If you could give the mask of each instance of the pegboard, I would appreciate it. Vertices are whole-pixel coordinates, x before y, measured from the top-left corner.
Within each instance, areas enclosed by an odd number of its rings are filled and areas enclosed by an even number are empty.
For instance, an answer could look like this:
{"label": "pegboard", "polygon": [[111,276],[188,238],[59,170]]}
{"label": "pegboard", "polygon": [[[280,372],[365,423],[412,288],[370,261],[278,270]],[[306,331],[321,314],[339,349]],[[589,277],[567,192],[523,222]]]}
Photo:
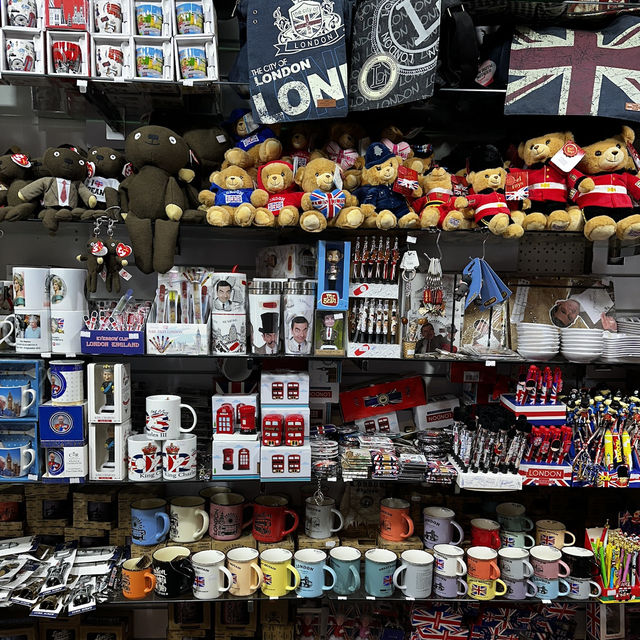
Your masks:
{"label": "pegboard", "polygon": [[586,252],[590,250],[587,242],[581,233],[552,233],[548,232],[540,233],[531,232],[526,234],[519,242],[519,247],[517,265],[517,272],[521,274],[534,275],[580,275],[590,273],[590,269],[586,265]]}

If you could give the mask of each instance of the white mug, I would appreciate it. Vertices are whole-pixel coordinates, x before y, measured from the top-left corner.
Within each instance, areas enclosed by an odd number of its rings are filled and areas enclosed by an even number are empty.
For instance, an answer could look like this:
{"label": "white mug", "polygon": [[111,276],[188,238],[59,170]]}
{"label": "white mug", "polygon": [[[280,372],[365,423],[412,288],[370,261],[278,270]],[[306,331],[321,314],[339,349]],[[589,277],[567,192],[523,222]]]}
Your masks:
{"label": "white mug", "polygon": [[205,499],[198,496],[181,496],[170,499],[170,539],[174,542],[188,543],[189,542],[195,542],[202,539],[208,528],[209,524],[209,517],[204,509],[205,505]]}
{"label": "white mug", "polygon": [[81,341],[80,337],[81,331],[85,329],[84,319],[85,311],[59,311],[52,308],[51,315],[51,351],[55,354],[72,354],[81,353]]}
{"label": "white mug", "polygon": [[529,552],[524,548],[506,547],[498,550],[499,561],[501,573],[501,577],[504,577],[516,580],[520,580],[532,577],[534,572],[533,567],[529,561]]}
{"label": "white mug", "polygon": [[[194,597],[198,599],[209,600],[217,598],[223,593],[229,591],[233,582],[233,578],[231,572],[224,566],[225,560],[225,554],[217,550],[206,550],[194,554],[191,559],[194,574],[193,591]],[[224,577],[226,576],[226,587]]]}
{"label": "white mug", "polygon": [[99,77],[119,77],[123,76],[124,56],[122,46],[116,43],[105,45],[96,45],[95,49],[96,53],[96,72]]}
{"label": "white mug", "polygon": [[[341,530],[343,526],[343,518],[341,514],[335,507],[335,499],[328,497],[324,497],[319,505],[314,496],[309,496],[305,502],[305,535],[315,539],[325,539],[331,537],[332,534]],[[338,517],[338,526],[333,528],[334,516]]]}
{"label": "white mug", "polygon": [[[403,591],[406,597],[419,599],[429,597],[432,591],[433,571],[434,558],[432,554],[422,550],[414,550],[405,550],[401,555],[401,565],[395,572],[393,576],[394,585]],[[399,579],[404,572],[404,582],[400,583]]]}
{"label": "white mug", "polygon": [[532,520],[525,516],[525,507],[521,504],[512,502],[498,504],[496,508],[497,520],[503,529],[511,531],[530,531],[534,528],[534,524]]}
{"label": "white mug", "polygon": [[591,597],[599,597],[603,591],[597,582],[584,578],[580,578],[569,576],[566,579],[569,584],[570,590],[568,594],[567,594],[569,598],[577,600],[585,600]]}
{"label": "white mug", "polygon": [[20,309],[5,319],[12,319],[14,323],[15,345],[16,353],[50,353],[51,349],[50,316],[50,310],[47,308],[34,310]]}
{"label": "white mug", "polygon": [[433,551],[435,560],[435,573],[450,576],[464,576],[467,572],[467,566],[463,559],[464,555],[463,549],[457,546],[448,544],[439,544],[434,547]]}
{"label": "white mug", "polygon": [[36,0],[7,0],[7,12],[9,20],[9,26],[24,28],[37,28],[37,5]]}
{"label": "white mug", "polygon": [[162,443],[150,439],[145,435],[133,435],[128,437],[128,477],[130,481],[138,482],[151,481],[156,481],[162,479]]}
{"label": "white mug", "polygon": [[[197,417],[195,410],[189,405],[182,403],[180,396],[174,395],[154,395],[146,397],[146,422],[145,431],[148,436],[154,439],[165,440],[170,438],[174,439],[178,437],[180,433],[184,433],[191,432],[196,427]],[[186,408],[191,412],[193,419],[192,427],[186,428],[181,427],[181,408]]]}
{"label": "white mug", "polygon": [[80,360],[52,360],[49,364],[48,377],[51,384],[51,400],[53,405],[75,405],[83,403],[84,399],[84,363]]}
{"label": "white mug", "polygon": [[196,477],[197,463],[197,436],[194,434],[190,435],[181,435],[177,438],[171,438],[162,442],[162,477],[166,480],[182,480],[193,479]]}
{"label": "white mug", "polygon": [[0,420],[24,417],[28,415],[30,407],[36,402],[36,391],[27,384],[13,384],[9,381],[1,382],[0,391]]}
{"label": "white mug", "polygon": [[[423,509],[424,527],[424,544],[426,548],[433,548],[438,544],[458,544],[464,539],[464,532],[458,523],[454,521],[455,514],[453,510],[443,507],[434,506]],[[453,540],[453,530],[457,531],[457,540]]]}
{"label": "white mug", "polygon": [[49,307],[50,303],[48,292],[49,272],[49,268],[21,267],[13,267],[13,294],[14,308],[33,309],[40,309]]}
{"label": "white mug", "polygon": [[51,268],[49,271],[49,298],[52,311],[86,311],[87,307],[87,302],[85,294],[85,289],[87,273],[86,269],[66,268]]}
{"label": "white mug", "polygon": [[8,70],[12,71],[29,72],[33,72],[36,58],[34,40],[7,38],[5,46],[6,52],[6,57]]}
{"label": "white mug", "polygon": [[120,0],[98,0],[95,4],[95,28],[96,32],[101,33],[116,34],[122,32],[122,21],[123,15],[122,5]]}

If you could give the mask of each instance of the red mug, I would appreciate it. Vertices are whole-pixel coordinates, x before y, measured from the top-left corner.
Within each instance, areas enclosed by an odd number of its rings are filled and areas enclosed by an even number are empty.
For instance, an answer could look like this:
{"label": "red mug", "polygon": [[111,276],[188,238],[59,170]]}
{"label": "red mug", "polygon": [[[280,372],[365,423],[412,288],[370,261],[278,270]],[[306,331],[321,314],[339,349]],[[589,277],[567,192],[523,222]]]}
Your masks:
{"label": "red mug", "polygon": [[[286,508],[288,501],[285,497],[279,496],[260,496],[255,499],[253,506],[253,528],[252,533],[254,538],[258,541],[271,543],[278,542],[282,540],[296,529],[299,523],[299,519],[297,514],[293,510]],[[293,518],[293,526],[286,530],[286,516],[289,515]]]}
{"label": "red mug", "polygon": [[0,521],[5,522],[20,521],[19,502],[7,501],[5,502],[0,502]]}
{"label": "red mug", "polygon": [[485,518],[479,518],[471,520],[471,546],[483,546],[498,550],[501,546],[501,541],[499,533],[500,527],[499,523]]}
{"label": "red mug", "polygon": [[82,63],[82,49],[77,43],[68,41],[59,41],[52,44],[54,69],[55,73],[80,74]]}
{"label": "red mug", "polygon": [[210,503],[209,534],[211,538],[218,540],[234,540],[241,537],[244,528],[251,524],[251,519],[244,523],[244,512],[247,505],[244,497],[239,494],[231,493],[220,493],[210,497]]}

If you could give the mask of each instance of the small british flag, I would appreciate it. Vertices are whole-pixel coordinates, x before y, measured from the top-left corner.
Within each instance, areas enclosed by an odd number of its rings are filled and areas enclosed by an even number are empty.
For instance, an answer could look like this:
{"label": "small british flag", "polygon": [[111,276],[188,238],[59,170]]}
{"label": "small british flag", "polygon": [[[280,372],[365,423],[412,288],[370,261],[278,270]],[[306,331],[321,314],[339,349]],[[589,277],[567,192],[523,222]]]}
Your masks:
{"label": "small british flag", "polygon": [[272,583],[272,578],[271,574],[266,574],[265,572],[264,577],[264,584],[268,586],[270,586]]}
{"label": "small british flag", "polygon": [[321,213],[329,220],[333,219],[346,206],[346,194],[340,189],[336,189],[330,192],[325,192],[321,190],[316,190],[310,193],[310,198],[312,206]]}
{"label": "small british flag", "polygon": [[383,577],[383,586],[391,586],[393,583],[393,579],[392,575],[388,575]]}
{"label": "small british flag", "polygon": [[556,536],[552,534],[549,535],[545,534],[541,534],[540,537],[540,545],[545,546],[554,546]]}
{"label": "small british flag", "polygon": [[484,585],[476,584],[472,584],[470,596],[481,597],[487,597],[487,587]]}
{"label": "small british flag", "polygon": [[203,576],[195,576],[194,581],[194,588],[198,588],[203,589],[205,586],[205,580]]}

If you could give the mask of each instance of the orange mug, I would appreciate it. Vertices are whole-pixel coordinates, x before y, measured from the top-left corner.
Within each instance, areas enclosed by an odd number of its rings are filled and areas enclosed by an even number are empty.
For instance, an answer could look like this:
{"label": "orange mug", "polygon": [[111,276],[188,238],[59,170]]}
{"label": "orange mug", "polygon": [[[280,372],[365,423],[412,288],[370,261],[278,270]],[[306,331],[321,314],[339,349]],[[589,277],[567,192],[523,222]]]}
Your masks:
{"label": "orange mug", "polygon": [[410,503],[404,500],[395,498],[386,498],[381,500],[380,513],[380,533],[382,538],[389,541],[399,542],[411,536],[414,532],[414,525],[409,515]]}
{"label": "orange mug", "polygon": [[133,558],[124,562],[122,566],[122,592],[124,597],[130,599],[143,599],[148,594],[154,590],[156,583],[156,578],[152,572],[151,567],[151,560],[146,556],[142,558]]}
{"label": "orange mug", "polygon": [[472,546],[467,551],[467,561],[468,575],[475,579],[486,580],[494,580],[500,578],[500,572],[497,561],[498,555],[494,549],[483,546]]}

